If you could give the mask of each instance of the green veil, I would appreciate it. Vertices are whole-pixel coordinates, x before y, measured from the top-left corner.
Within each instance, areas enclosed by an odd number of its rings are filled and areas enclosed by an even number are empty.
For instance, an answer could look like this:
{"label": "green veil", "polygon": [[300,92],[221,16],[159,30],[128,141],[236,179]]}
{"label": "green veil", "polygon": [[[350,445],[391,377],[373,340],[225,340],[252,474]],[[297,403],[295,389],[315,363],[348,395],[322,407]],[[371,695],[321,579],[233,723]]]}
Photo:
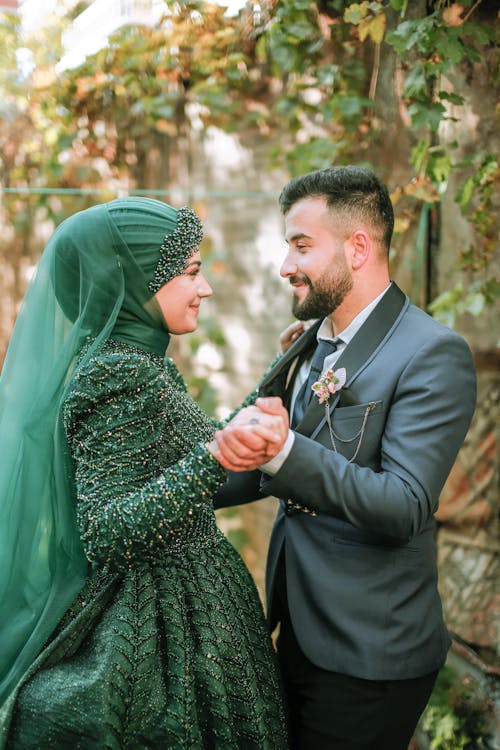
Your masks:
{"label": "green veil", "polygon": [[61,420],[61,406],[67,393],[76,356],[85,340],[91,342],[84,357],[90,358],[97,347],[110,336],[164,356],[170,338],[160,311],[148,286],[158,263],[163,239],[175,231],[179,211],[154,199],[130,197],[116,200],[82,211],[62,222],[49,240],[25,295],[10,342],[0,381],[0,705],[22,677],[83,585],[87,567],[76,523],[74,478]]}

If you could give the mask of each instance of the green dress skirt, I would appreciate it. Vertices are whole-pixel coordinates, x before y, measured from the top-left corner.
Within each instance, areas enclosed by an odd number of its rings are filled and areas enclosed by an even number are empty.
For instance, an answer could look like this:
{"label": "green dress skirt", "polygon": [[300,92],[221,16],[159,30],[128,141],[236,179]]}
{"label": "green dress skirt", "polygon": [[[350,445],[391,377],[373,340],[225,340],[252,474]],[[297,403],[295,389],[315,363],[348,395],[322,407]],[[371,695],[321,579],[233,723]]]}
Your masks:
{"label": "green dress skirt", "polygon": [[281,687],[274,654],[256,588],[242,560],[217,527],[210,497],[225,480],[225,473],[203,445],[212,437],[215,425],[187,394],[185,385],[173,362],[121,343],[108,341],[89,363],[77,370],[74,386],[64,406],[64,421],[75,469],[78,499],[77,515],[85,551],[90,564],[86,585],[8,702],[2,727],[8,750],[87,750],[152,749],[281,750],[287,743]]}

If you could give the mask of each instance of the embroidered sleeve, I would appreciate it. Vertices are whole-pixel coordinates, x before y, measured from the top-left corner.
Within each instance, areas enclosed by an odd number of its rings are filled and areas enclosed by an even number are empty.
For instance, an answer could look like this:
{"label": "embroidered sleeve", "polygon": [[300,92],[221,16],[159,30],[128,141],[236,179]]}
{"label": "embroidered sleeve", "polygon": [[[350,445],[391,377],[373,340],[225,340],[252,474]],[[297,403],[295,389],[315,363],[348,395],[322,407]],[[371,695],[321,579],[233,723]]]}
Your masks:
{"label": "embroidered sleeve", "polygon": [[161,551],[167,551],[178,539],[197,538],[212,516],[211,496],[226,479],[226,473],[203,445],[214,428],[209,422],[201,439],[186,452],[185,443],[178,441],[185,454],[165,467],[169,446],[162,446],[163,419],[172,419],[166,432],[172,434],[172,446],[176,436],[183,435],[184,423],[179,424],[178,402],[182,393],[175,387],[170,387],[165,373],[139,357],[125,358],[107,356],[93,361],[75,378],[75,385],[65,405],[65,424],[74,464],[77,494],[77,518],[89,562],[121,571],[138,562],[155,559]]}

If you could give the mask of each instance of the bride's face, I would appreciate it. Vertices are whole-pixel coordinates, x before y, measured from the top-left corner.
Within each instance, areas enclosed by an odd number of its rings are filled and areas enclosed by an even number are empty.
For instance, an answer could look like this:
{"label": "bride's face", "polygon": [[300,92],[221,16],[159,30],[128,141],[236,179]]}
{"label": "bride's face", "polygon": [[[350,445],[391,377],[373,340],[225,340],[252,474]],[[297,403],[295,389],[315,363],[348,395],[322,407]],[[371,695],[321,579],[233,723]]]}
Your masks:
{"label": "bride's face", "polygon": [[187,261],[185,269],[181,275],[176,276],[165,284],[156,292],[155,297],[161,309],[169,332],[178,335],[193,331],[197,328],[199,307],[203,298],[211,296],[213,292],[201,270],[201,258],[200,253],[197,249]]}

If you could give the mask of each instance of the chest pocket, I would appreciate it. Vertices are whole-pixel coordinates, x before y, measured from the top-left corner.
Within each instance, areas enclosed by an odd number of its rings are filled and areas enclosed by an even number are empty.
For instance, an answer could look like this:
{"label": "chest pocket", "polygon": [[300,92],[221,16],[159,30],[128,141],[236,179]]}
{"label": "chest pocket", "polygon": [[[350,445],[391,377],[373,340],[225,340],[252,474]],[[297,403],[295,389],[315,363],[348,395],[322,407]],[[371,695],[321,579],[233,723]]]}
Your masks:
{"label": "chest pocket", "polygon": [[327,445],[351,462],[376,468],[379,464],[381,433],[382,435],[385,414],[382,401],[371,401],[366,403],[343,407],[337,407],[327,417],[326,423],[321,431],[321,442]]}

